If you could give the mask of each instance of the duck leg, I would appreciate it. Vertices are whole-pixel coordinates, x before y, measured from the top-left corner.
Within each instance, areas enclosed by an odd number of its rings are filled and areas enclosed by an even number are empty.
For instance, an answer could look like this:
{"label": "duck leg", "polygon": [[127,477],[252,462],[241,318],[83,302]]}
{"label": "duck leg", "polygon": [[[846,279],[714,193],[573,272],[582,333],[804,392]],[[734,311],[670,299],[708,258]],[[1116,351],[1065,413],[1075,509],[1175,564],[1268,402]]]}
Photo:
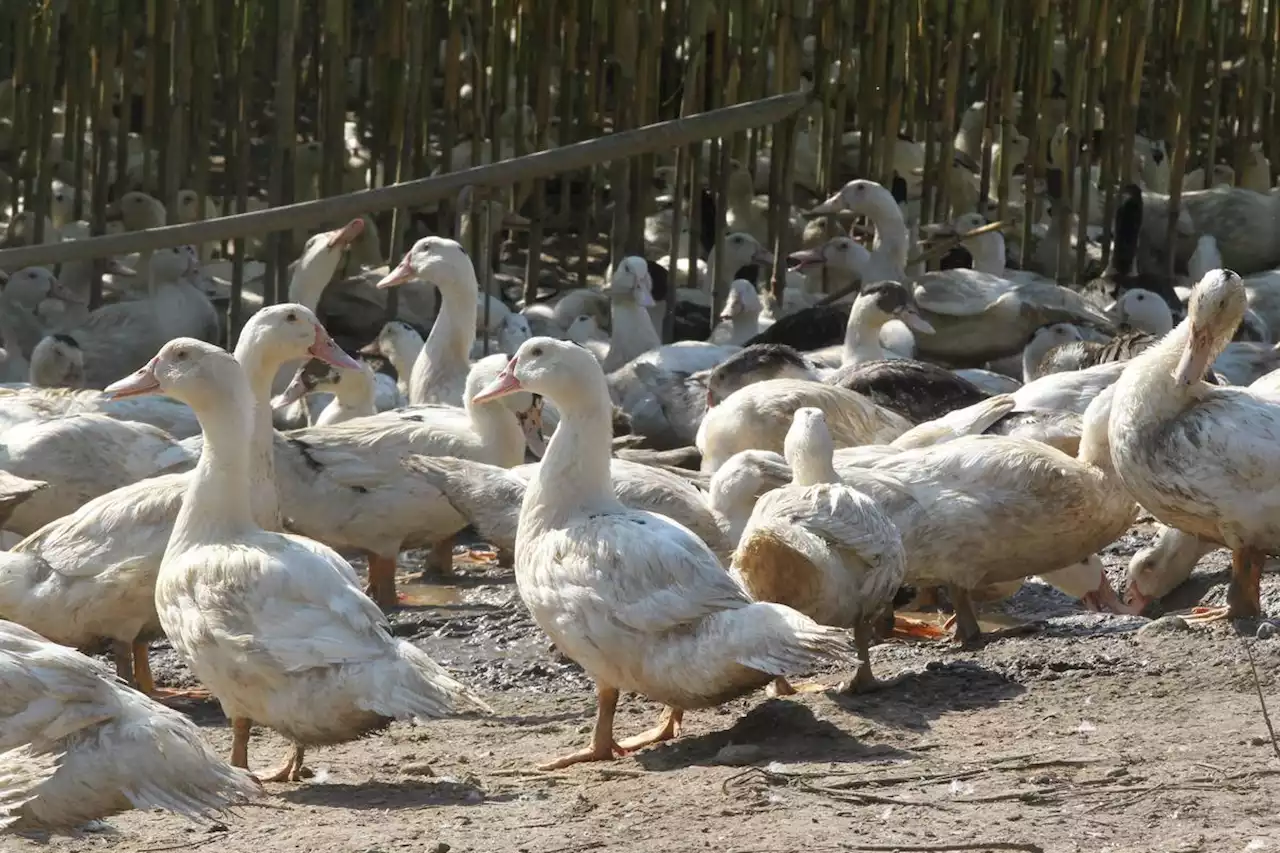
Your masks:
{"label": "duck leg", "polygon": [[112,654],[116,676],[127,683],[133,683],[133,675],[134,667],[131,644],[121,641],[112,641]]}
{"label": "duck leg", "polygon": [[953,603],[955,626],[955,636],[964,648],[973,648],[981,644],[981,629],[972,605],[968,590],[955,586],[951,586],[948,591]]}
{"label": "duck leg", "polygon": [[135,640],[132,645],[133,682],[137,689],[151,698],[164,704],[170,704],[176,701],[209,701],[212,697],[208,689],[202,687],[186,688],[172,688],[156,687],[149,661],[148,643],[144,640]]}
{"label": "duck leg", "polygon": [[854,676],[837,687],[836,692],[846,694],[853,694],[871,692],[896,683],[898,679],[883,681],[878,680],[873,673],[869,655],[872,633],[871,624],[866,620],[861,620],[854,626],[854,637],[859,660]]}
{"label": "duck leg", "polygon": [[1261,572],[1266,556],[1263,552],[1247,548],[1233,551],[1231,577],[1227,593],[1228,606],[1224,607],[1194,607],[1184,619],[1192,624],[1205,624],[1226,619],[1256,620],[1262,616],[1260,593]]}
{"label": "duck leg", "polygon": [[248,770],[248,746],[252,721],[247,718],[238,717],[231,720],[233,738],[229,762],[232,766]]}
{"label": "duck leg", "polygon": [[260,782],[299,782],[306,775],[303,763],[305,748],[299,744],[295,744],[292,753],[282,766],[273,771],[269,775],[258,777]]}
{"label": "duck leg", "polygon": [[1266,555],[1257,549],[1246,548],[1233,552],[1232,574],[1227,594],[1229,618],[1256,620],[1262,617],[1261,598],[1261,574]]}
{"label": "duck leg", "polygon": [[554,770],[585,762],[611,760],[622,751],[613,739],[613,726],[619,693],[618,689],[597,684],[597,714],[590,745],[575,752],[539,766],[538,770]]}
{"label": "duck leg", "polygon": [[369,580],[365,590],[366,594],[384,610],[393,609],[397,604],[395,573],[397,564],[395,558],[389,558],[374,554],[370,552],[367,556],[368,564],[368,576]]}
{"label": "duck leg", "polygon": [[441,577],[450,577],[455,574],[453,562],[453,539],[451,537],[434,545],[431,550],[427,565],[428,572]]}
{"label": "duck leg", "polygon": [[681,734],[683,709],[668,705],[664,710],[657,725],[638,735],[616,742],[616,748],[625,752],[634,751],[646,746],[675,738]]}

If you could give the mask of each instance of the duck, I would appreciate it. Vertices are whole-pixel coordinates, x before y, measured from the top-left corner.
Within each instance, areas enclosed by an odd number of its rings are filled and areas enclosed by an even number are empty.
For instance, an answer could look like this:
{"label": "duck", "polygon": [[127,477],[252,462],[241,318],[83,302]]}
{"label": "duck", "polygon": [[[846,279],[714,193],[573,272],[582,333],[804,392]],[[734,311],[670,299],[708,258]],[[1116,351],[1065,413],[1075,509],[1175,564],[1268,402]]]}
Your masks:
{"label": "duck", "polygon": [[526,446],[541,452],[541,400],[523,394],[494,404],[476,404],[472,395],[507,364],[508,358],[499,352],[475,363],[469,372],[465,405],[457,407],[438,405],[413,406],[332,425],[291,431],[275,437],[276,482],[292,531],[324,542],[331,547],[360,549],[369,557],[369,594],[382,608],[396,607],[396,556],[406,548],[432,548],[428,566],[441,575],[452,572],[452,536],[463,522],[438,490],[400,464],[408,454],[466,456],[506,467],[524,463]]}
{"label": "duck", "polygon": [[1280,428],[1280,402],[1248,388],[1212,386],[1204,382],[1205,372],[1227,346],[1247,308],[1247,292],[1239,275],[1227,269],[1212,270],[1193,288],[1186,318],[1156,344],[1134,358],[1116,384],[1110,427],[1111,457],[1119,478],[1137,501],[1160,522],[1231,550],[1233,559],[1226,609],[1218,608],[1213,617],[1250,620],[1261,617],[1260,573],[1267,554],[1280,544],[1280,529],[1272,520],[1280,498],[1276,491],[1272,446]]}
{"label": "duck", "polygon": [[39,388],[81,389],[85,381],[83,352],[73,337],[60,333],[54,333],[41,339],[32,351],[29,366],[29,386]]}
{"label": "duck", "polygon": [[[1050,573],[1081,562],[1125,533],[1138,514],[1134,499],[1116,480],[1107,446],[1113,393],[1106,389],[1086,409],[1076,458],[1039,441],[998,435],[964,435],[934,446],[888,454],[849,466],[836,463],[842,482],[866,494],[888,513],[901,534],[908,559],[905,583],[914,586],[948,586],[956,615],[956,637],[967,646],[982,640],[970,594],[993,584],[1005,584],[1031,575]],[[1105,600],[1117,599],[1113,590]]]}
{"label": "duck", "polygon": [[121,420],[95,413],[67,415],[46,420],[29,420],[13,424],[0,435],[0,466],[13,475],[49,482],[51,487],[17,509],[5,525],[8,530],[26,536],[49,522],[70,514],[92,499],[157,473],[157,457],[178,446],[178,440],[150,424]]}
{"label": "duck", "polygon": [[[293,264],[287,291],[286,302],[302,305],[314,313],[318,311],[323,296],[346,254],[366,231],[364,218],[354,218],[341,227],[312,234],[306,241],[298,258]],[[296,404],[278,409],[273,414],[274,421],[284,428],[306,425],[310,413],[300,402]],[[301,363],[290,363],[282,366],[273,383],[273,392],[282,393]]]}
{"label": "duck", "polygon": [[0,619],[0,681],[5,688],[0,704],[0,764],[9,772],[16,757],[36,773],[19,798],[7,787],[0,809],[0,827],[11,832],[71,832],[89,822],[132,809],[162,809],[193,819],[211,820],[229,808],[261,797],[264,791],[250,774],[229,765],[206,744],[197,725],[183,714],[163,706],[114,678],[107,667],[73,649],[50,641],[21,625]]}
{"label": "duck", "polygon": [[1225,266],[1241,275],[1260,273],[1280,266],[1280,196],[1237,187],[1214,188],[1184,193],[1180,198],[1174,245],[1168,246],[1169,196],[1155,193],[1144,194],[1145,215],[1142,223],[1141,242],[1144,250],[1138,260],[1145,267],[1156,273],[1166,268],[1168,256],[1172,253],[1176,267],[1184,267],[1196,247],[1197,238],[1203,234],[1212,234],[1215,238]]}
{"label": "duck", "polygon": [[825,201],[811,209],[810,214],[833,214],[848,210],[856,216],[866,216],[874,223],[876,236],[864,274],[864,281],[897,280],[905,279],[911,241],[902,210],[890,191],[875,181],[864,179],[856,179],[849,182]]}
{"label": "duck", "polygon": [[342,369],[313,358],[297,368],[293,378],[284,391],[271,400],[272,407],[276,409],[289,405],[311,394],[327,394],[333,397],[316,419],[315,426],[327,426],[374,415],[378,412],[377,402],[378,382],[374,379],[377,375],[367,363],[361,362],[357,369]]}
{"label": "duck", "polygon": [[[147,657],[147,637],[158,630],[153,584],[190,477],[187,473],[172,473],[141,480],[90,500],[73,513],[45,525],[0,555],[0,617],[23,625],[56,642],[86,649],[104,639],[111,641],[117,675],[147,694],[182,699],[184,692],[157,691]],[[252,506],[262,525],[282,526],[276,486],[269,403],[271,383],[280,364],[310,355],[351,367],[356,364],[334,343],[312,312],[300,305],[286,303],[266,308],[249,318],[237,344],[236,357],[248,369],[258,401],[257,428],[251,448],[255,481]]]}
{"label": "duck", "polygon": [[565,338],[589,350],[597,360],[603,363],[608,357],[610,345],[606,335],[601,330],[594,316],[590,314],[580,314],[569,325],[565,332]]}
{"label": "duck", "polygon": [[493,352],[505,353],[508,357],[514,354],[519,345],[532,336],[531,324],[524,315],[516,312],[509,312],[497,323],[495,333],[487,341],[477,340],[472,346],[470,357],[473,361]]}
{"label": "duck", "polygon": [[388,360],[396,372],[396,386],[400,395],[406,402],[409,398],[409,381],[414,364],[424,345],[424,338],[417,329],[403,320],[396,319],[388,321],[381,327],[375,340],[361,349],[362,353],[369,355],[380,355]]}
{"label": "duck", "polygon": [[459,242],[442,237],[430,236],[418,240],[397,265],[375,285],[381,290],[420,279],[435,285],[440,291],[441,307],[420,354],[414,362],[409,381],[409,401],[416,405],[434,403],[461,406],[470,362],[470,353],[475,340],[479,287],[474,266]]}
{"label": "duck", "polygon": [[188,335],[208,340],[216,340],[220,332],[217,314],[211,302],[191,280],[197,268],[196,253],[190,245],[156,250],[149,260],[149,297],[142,300],[121,302],[103,306],[90,313],[82,324],[63,331],[75,339],[84,353],[87,387],[98,388],[143,362],[165,341],[175,336]]}
{"label": "duck", "polygon": [[774,379],[754,383],[734,392],[706,413],[698,430],[696,445],[702,454],[702,470],[712,473],[736,452],[749,449],[781,451],[795,410],[809,405],[826,412],[828,426],[838,447],[888,443],[914,425],[905,418],[877,405],[861,394],[819,382],[791,379]]}
{"label": "duck", "polygon": [[[629,509],[616,499],[609,466],[611,404],[603,370],[590,353],[569,342],[538,336],[525,343],[500,376],[476,396],[480,401],[523,390],[547,397],[561,413],[561,422],[524,497],[518,527],[515,565],[517,589],[535,621],[562,653],[580,664],[596,684],[597,716],[589,746],[542,765],[548,771],[587,761],[612,760],[617,754],[675,737],[680,731],[685,709],[715,706],[764,686],[776,677],[823,662],[848,660],[853,649],[847,632],[818,623],[783,605],[752,601],[705,544],[680,523],[656,514]],[[657,727],[621,742],[614,739],[614,714],[621,691],[638,693],[666,705]]]}
{"label": "duck", "polygon": [[758,334],[761,328],[762,302],[753,282],[738,277],[731,282],[726,300],[719,316],[722,324],[714,329],[710,341],[718,344],[741,345],[746,341]]}
{"label": "duck", "polygon": [[254,434],[254,395],[244,370],[232,356],[216,346],[191,338],[178,338],[166,344],[146,366],[109,386],[108,392],[120,397],[161,392],[187,403],[200,417],[205,440],[156,578],[155,602],[160,624],[173,645],[220,703],[232,726],[231,766],[248,770],[249,734],[253,721],[277,730],[295,745],[283,767],[259,778],[265,781],[301,781],[307,747],[346,742],[400,719],[441,717],[465,700],[483,711],[489,707],[415,645],[392,636],[383,612],[362,592],[353,569],[337,552],[311,539],[261,528],[251,508],[251,458],[245,451]]}
{"label": "duck", "polygon": [[754,600],[785,604],[819,623],[852,628],[859,662],[853,677],[838,689],[842,692],[861,692],[880,686],[871,669],[869,652],[875,624],[891,606],[905,575],[906,559],[901,536],[893,523],[868,496],[842,484],[833,466],[834,446],[822,410],[806,406],[796,410],[784,444],[784,457],[793,472],[792,484],[767,492],[757,501],[731,559],[730,571]]}
{"label": "duck", "polygon": [[[405,459],[405,465],[426,477],[445,494],[453,506],[477,532],[483,540],[495,546],[499,553],[513,554],[522,499],[539,463],[529,463],[506,468],[462,458],[417,456]],[[611,462],[611,474],[618,500],[630,508],[659,513],[682,523],[697,535],[723,562],[727,562],[733,546],[724,529],[724,520],[710,508],[705,495],[687,479],[690,472],[677,473],[662,467],[615,458]]]}

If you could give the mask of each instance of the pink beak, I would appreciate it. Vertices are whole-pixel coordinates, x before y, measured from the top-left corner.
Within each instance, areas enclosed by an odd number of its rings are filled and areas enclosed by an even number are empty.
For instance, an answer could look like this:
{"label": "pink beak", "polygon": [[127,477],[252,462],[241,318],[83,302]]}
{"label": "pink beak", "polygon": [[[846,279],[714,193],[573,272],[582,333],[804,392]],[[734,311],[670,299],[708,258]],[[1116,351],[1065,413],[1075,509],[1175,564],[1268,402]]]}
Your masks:
{"label": "pink beak", "polygon": [[826,263],[826,258],[820,250],[812,249],[794,252],[789,256],[789,260],[795,262],[794,270],[802,270],[811,267],[821,265]]}
{"label": "pink beak", "polygon": [[1085,595],[1082,602],[1087,610],[1098,612],[1108,612],[1123,615],[1141,613],[1140,609],[1136,610],[1121,600],[1112,587],[1104,574],[1098,587]]}
{"label": "pink beak", "polygon": [[491,383],[474,395],[472,399],[472,403],[484,403],[518,391],[523,390],[521,383],[514,373],[516,363],[516,359],[512,358],[502,372]]}
{"label": "pink beak", "polygon": [[416,273],[409,262],[409,258],[407,254],[398,265],[376,284],[376,288],[384,289],[404,284],[415,279]]}
{"label": "pink beak", "polygon": [[73,302],[79,302],[80,300],[77,296],[55,279],[51,285],[49,291],[49,296],[66,301]]}
{"label": "pink beak", "polygon": [[307,349],[310,355],[335,367],[354,370],[358,370],[362,367],[359,362],[340,348],[323,327],[316,325],[315,342]]}
{"label": "pink beak", "polygon": [[109,385],[103,392],[112,399],[120,399],[160,393],[161,389],[160,384],[154,373],[154,368],[158,359],[154,358],[142,368],[130,375]]}
{"label": "pink beak", "polygon": [[306,396],[307,389],[302,377],[302,368],[300,368],[284,391],[271,399],[270,404],[271,408],[279,408],[290,405]]}
{"label": "pink beak", "polygon": [[356,217],[341,228],[331,233],[328,243],[330,249],[340,246],[346,248],[357,238],[361,235],[364,229],[364,220]]}

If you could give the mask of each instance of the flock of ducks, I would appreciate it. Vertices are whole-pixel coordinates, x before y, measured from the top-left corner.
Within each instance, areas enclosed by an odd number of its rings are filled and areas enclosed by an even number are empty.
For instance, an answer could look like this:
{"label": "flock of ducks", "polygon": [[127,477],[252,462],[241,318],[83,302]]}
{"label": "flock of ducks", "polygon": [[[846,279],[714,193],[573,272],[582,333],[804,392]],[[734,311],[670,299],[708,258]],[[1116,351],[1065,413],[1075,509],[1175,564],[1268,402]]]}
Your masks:
{"label": "flock of ducks", "polygon": [[[398,605],[397,556],[426,548],[430,574],[452,573],[454,537],[469,528],[513,563],[519,596],[539,627],[596,682],[597,716],[588,744],[542,767],[609,759],[679,735],[685,710],[711,707],[762,688],[793,694],[789,678],[828,665],[850,670],[834,689],[851,693],[881,688],[868,649],[890,635],[982,642],[978,612],[1036,575],[1091,610],[1138,614],[1179,584],[1209,549],[1228,547],[1234,560],[1226,607],[1202,609],[1193,621],[1261,619],[1260,566],[1279,545],[1280,355],[1271,343],[1280,323],[1280,242],[1240,221],[1277,221],[1268,163],[1246,171],[1246,183],[1186,194],[1174,246],[1165,246],[1167,161],[1158,142],[1138,147],[1144,184],[1120,189],[1110,266],[1080,289],[1008,264],[1005,237],[974,212],[924,231],[961,244],[969,266],[916,269],[915,149],[904,141],[893,160],[908,192],[854,179],[807,213],[867,218],[874,242],[793,224],[803,243],[777,293],[756,283],[773,258],[751,168],[733,163],[726,200],[692,214],[728,223],[720,266],[656,212],[646,223],[646,253],[615,259],[604,287],[570,289],[518,310],[492,296],[493,265],[447,237],[423,237],[395,265],[384,266],[367,216],[308,237],[290,274],[287,302],[267,307],[250,286],[234,353],[220,349],[223,292],[208,247],[182,246],[108,264],[109,303],[89,310],[89,266],[10,270],[0,300],[6,386],[0,387],[0,518],[18,541],[0,556],[0,829],[61,831],[131,808],[161,808],[198,818],[261,794],[263,782],[300,782],[308,749],[353,740],[398,721],[490,708],[415,645],[393,637],[384,612]],[[1097,553],[1124,535],[1144,509],[1166,526],[1133,561],[1121,592],[1111,586]],[[233,747],[224,761],[167,701],[212,696],[230,721]],[[614,713],[621,692],[635,692],[665,706],[654,728],[615,738]],[[147,645],[163,636],[190,666],[199,687],[157,687]],[[273,728],[294,745],[283,767],[249,773],[252,725]],[[165,224],[166,205],[137,189],[115,203],[125,228]],[[895,609],[935,606],[942,589],[954,614],[944,627],[893,615]],[[501,203],[478,201],[490,233],[513,221]],[[980,103],[963,118],[956,148],[983,125]],[[319,318],[366,343],[353,357]],[[659,330],[670,313],[689,334],[665,344]],[[208,215],[190,194],[177,202],[182,221]],[[400,288],[400,318],[384,323],[387,288]],[[19,213],[5,235],[16,242],[31,224]],[[52,228],[83,237],[61,212]],[[1188,277],[1163,276],[1169,254]],[[1026,158],[1025,139],[997,156]],[[115,669],[85,654],[107,651]]]}

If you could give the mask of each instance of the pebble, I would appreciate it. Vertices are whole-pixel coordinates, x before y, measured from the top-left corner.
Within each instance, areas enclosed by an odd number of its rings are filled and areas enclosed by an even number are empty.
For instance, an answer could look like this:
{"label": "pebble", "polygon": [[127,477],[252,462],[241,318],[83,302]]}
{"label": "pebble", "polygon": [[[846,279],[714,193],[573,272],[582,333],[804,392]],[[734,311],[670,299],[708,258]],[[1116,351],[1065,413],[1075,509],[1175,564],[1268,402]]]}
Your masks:
{"label": "pebble", "polygon": [[1256,630],[1256,638],[1259,640],[1266,640],[1275,636],[1280,632],[1280,628],[1274,622],[1266,621],[1262,621],[1258,626]]}
{"label": "pebble", "polygon": [[1137,635],[1140,637],[1158,634],[1172,633],[1189,630],[1189,625],[1181,616],[1170,614],[1153,620],[1138,630]]}
{"label": "pebble", "polygon": [[756,744],[729,744],[721,749],[714,758],[715,763],[727,766],[747,766],[760,760],[764,757],[763,750]]}
{"label": "pebble", "polygon": [[428,849],[428,853],[448,853],[452,847],[448,844],[443,842],[439,842]]}
{"label": "pebble", "polygon": [[422,761],[405,763],[401,769],[403,774],[414,776],[435,776],[434,769],[428,762]]}

